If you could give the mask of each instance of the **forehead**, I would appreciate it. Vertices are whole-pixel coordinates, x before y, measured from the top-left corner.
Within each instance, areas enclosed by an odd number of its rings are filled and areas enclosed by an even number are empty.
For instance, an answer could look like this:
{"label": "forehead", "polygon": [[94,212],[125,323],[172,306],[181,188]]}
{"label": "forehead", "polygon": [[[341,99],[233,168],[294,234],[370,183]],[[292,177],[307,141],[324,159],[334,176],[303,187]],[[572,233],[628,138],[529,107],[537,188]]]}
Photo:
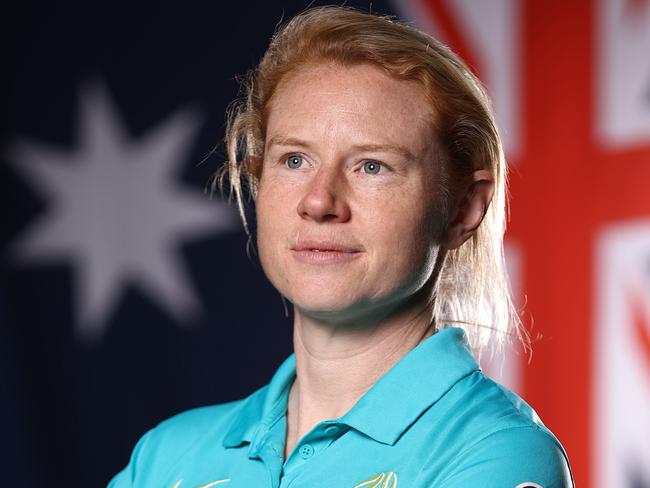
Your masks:
{"label": "forehead", "polygon": [[314,130],[328,136],[334,135],[385,140],[382,142],[398,142],[409,146],[416,152],[431,144],[435,114],[420,82],[397,79],[379,67],[369,64],[346,66],[331,61],[298,67],[282,79],[267,107],[267,138],[275,136],[274,131],[297,133],[308,131],[315,138]]}

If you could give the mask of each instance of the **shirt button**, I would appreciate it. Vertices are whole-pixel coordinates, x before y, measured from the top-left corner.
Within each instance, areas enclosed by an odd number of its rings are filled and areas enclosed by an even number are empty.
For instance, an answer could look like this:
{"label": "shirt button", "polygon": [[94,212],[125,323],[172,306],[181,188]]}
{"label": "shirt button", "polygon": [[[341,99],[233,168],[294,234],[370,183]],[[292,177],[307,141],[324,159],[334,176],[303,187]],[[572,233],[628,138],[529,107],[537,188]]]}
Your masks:
{"label": "shirt button", "polygon": [[335,435],[339,432],[339,428],[337,426],[331,425],[327,427],[326,427],[324,431],[326,435],[330,436],[334,436]]}
{"label": "shirt button", "polygon": [[313,456],[314,452],[314,450],[312,446],[308,444],[304,444],[300,449],[300,454],[301,458],[306,460]]}

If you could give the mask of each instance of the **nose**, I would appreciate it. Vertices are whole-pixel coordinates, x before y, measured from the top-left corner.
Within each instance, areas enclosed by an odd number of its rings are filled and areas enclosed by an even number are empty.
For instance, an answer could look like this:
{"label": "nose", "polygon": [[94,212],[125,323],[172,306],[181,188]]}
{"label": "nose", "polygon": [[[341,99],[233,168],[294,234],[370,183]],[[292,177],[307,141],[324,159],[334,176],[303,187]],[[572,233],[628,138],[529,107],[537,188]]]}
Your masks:
{"label": "nose", "polygon": [[315,221],[320,223],[324,222],[337,223],[345,222],[349,220],[351,215],[350,209],[346,197],[346,185],[343,176],[337,168],[329,168],[321,167],[310,182],[307,185],[305,193],[298,204],[297,211],[301,218]]}

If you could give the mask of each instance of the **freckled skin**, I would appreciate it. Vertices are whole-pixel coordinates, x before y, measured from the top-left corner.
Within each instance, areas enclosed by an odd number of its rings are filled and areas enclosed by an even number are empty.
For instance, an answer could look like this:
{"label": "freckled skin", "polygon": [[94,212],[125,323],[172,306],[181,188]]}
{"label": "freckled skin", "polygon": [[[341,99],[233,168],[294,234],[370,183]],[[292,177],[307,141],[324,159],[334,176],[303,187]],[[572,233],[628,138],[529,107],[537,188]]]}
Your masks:
{"label": "freckled skin", "polygon": [[[264,270],[274,286],[296,306],[300,314],[330,321],[354,321],[361,317],[386,316],[403,307],[421,308],[430,295],[433,269],[438,252],[436,230],[440,224],[437,208],[438,194],[436,178],[438,164],[431,127],[433,116],[422,87],[415,82],[396,80],[374,66],[364,64],[350,67],[327,63],[299,68],[281,82],[271,101],[268,115],[265,154],[256,203],[259,254]],[[358,251],[354,259],[339,263],[306,263],[296,259],[293,249],[302,239],[335,241]],[[292,168],[286,163],[289,156],[299,156]],[[381,163],[379,173],[376,166],[366,164],[369,160]]]}

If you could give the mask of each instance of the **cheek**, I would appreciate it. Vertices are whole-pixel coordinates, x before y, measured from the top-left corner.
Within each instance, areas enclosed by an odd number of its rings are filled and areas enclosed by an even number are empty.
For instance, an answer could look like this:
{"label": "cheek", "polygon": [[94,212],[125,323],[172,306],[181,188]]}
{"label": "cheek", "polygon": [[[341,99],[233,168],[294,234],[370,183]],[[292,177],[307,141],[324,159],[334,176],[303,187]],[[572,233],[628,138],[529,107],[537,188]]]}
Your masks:
{"label": "cheek", "polygon": [[255,203],[257,224],[256,233],[257,245],[260,262],[268,278],[277,286],[277,276],[284,267],[281,261],[283,257],[283,251],[289,245],[287,224],[292,210],[287,198],[277,198],[284,193],[268,185],[261,185]]}
{"label": "cheek", "polygon": [[390,198],[375,199],[364,203],[365,221],[372,225],[375,235],[389,242],[399,242],[398,249],[405,246],[422,248],[434,246],[438,241],[443,220],[441,210],[431,196],[419,188],[415,190],[404,189],[398,194],[392,194]]}
{"label": "cheek", "polygon": [[397,244],[397,249],[400,249],[401,259],[398,265],[401,269],[401,273],[408,279],[414,289],[418,289],[423,286],[430,278],[434,270],[439,247],[435,232],[430,218],[420,218],[410,217],[404,220],[401,230],[401,238]]}
{"label": "cheek", "polygon": [[282,271],[284,267],[281,261],[282,257],[279,247],[281,241],[280,237],[274,231],[273,227],[269,225],[268,218],[264,218],[258,211],[258,219],[262,216],[262,220],[257,221],[262,223],[257,228],[257,258],[267,279],[271,282],[276,289],[283,291],[282,284],[285,280]]}
{"label": "cheek", "polygon": [[274,232],[274,226],[273,217],[276,213],[273,206],[273,202],[269,197],[267,191],[260,188],[255,204],[256,206],[256,220],[257,224],[256,231],[257,244],[260,260],[265,270],[268,258],[272,252],[272,246],[276,239]]}
{"label": "cheek", "polygon": [[421,218],[406,217],[396,234],[398,234],[397,241],[397,247],[404,256],[408,266],[417,268],[427,266],[436,247],[436,240],[428,221]]}
{"label": "cheek", "polygon": [[433,203],[422,200],[405,199],[403,205],[391,205],[385,211],[373,216],[372,223],[375,242],[380,248],[383,255],[382,261],[396,273],[411,276],[418,275],[417,281],[429,275],[435,262],[440,238],[441,219],[440,212]]}

